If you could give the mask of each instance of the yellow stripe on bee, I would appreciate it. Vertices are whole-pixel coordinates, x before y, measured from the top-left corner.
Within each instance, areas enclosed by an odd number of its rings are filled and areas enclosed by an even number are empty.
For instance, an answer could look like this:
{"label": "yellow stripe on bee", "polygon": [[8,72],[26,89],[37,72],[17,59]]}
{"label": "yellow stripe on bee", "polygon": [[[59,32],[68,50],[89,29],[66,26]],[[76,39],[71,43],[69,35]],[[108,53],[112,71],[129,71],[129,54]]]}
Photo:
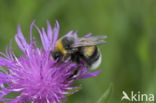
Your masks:
{"label": "yellow stripe on bee", "polygon": [[93,53],[95,49],[95,46],[87,46],[89,47],[85,47],[84,50],[84,54],[86,57],[90,57]]}
{"label": "yellow stripe on bee", "polygon": [[62,53],[62,54],[66,55],[67,53],[67,52],[64,48],[61,40],[58,40],[56,43],[56,49]]}

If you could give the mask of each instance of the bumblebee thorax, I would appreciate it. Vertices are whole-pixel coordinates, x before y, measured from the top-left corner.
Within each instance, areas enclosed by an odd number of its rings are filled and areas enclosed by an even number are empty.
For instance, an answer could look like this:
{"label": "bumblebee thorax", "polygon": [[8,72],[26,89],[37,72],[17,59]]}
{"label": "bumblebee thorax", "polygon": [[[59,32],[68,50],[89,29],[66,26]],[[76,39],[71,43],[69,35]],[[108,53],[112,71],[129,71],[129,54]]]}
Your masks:
{"label": "bumblebee thorax", "polygon": [[65,55],[67,54],[67,52],[64,47],[61,40],[58,40],[56,43],[56,50],[60,52]]}

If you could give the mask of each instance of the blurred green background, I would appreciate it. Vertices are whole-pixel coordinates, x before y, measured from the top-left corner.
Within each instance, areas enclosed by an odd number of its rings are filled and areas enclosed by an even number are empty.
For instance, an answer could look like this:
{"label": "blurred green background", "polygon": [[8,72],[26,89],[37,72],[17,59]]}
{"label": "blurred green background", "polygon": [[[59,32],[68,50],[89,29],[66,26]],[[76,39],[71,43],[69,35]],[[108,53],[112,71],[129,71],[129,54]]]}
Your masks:
{"label": "blurred green background", "polygon": [[[19,50],[14,40],[14,37],[17,32],[17,25],[20,24],[25,37],[29,40],[29,31],[30,25],[34,19],[36,24],[40,27],[46,27],[46,20],[49,20],[53,27],[56,20],[58,20],[61,28],[60,31],[60,36],[65,34],[70,30],[78,30],[78,33],[82,36],[92,31],[93,35],[100,34],[104,34],[108,36],[108,45],[99,46],[102,52],[103,58],[102,64],[99,68],[103,71],[96,77],[78,81],[84,87],[80,91],[73,95],[69,97],[65,103],[95,103],[99,98],[106,90],[110,83],[113,83],[113,89],[109,103],[121,103],[122,92],[124,89],[129,95],[131,91],[146,93],[152,93],[156,94],[156,28],[156,0],[0,0],[0,51],[4,52],[6,47],[9,43],[11,38],[13,41],[12,46],[18,56],[20,50]],[[39,36],[33,28],[33,33],[39,40]],[[124,103],[128,103],[125,100]]]}

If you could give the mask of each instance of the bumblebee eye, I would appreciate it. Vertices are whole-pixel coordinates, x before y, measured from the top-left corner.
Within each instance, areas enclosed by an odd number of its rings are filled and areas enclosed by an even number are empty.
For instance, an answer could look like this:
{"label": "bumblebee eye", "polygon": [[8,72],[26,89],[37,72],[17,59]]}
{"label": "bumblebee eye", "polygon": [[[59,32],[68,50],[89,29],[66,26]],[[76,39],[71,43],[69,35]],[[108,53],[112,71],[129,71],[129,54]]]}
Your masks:
{"label": "bumblebee eye", "polygon": [[55,60],[58,59],[60,59],[62,56],[63,55],[59,52],[52,52],[52,55]]}

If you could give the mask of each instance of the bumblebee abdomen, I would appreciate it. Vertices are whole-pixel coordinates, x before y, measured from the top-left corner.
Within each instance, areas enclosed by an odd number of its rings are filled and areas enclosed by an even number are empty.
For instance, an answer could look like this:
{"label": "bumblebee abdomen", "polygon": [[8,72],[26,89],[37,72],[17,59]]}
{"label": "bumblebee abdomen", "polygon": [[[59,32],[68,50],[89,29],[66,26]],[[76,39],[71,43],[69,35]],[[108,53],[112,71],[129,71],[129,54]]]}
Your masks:
{"label": "bumblebee abdomen", "polygon": [[91,46],[83,48],[83,52],[85,57],[89,57],[93,55],[95,51],[96,47],[94,46]]}
{"label": "bumblebee abdomen", "polygon": [[96,68],[100,65],[101,61],[101,54],[98,48],[96,47],[98,46],[91,46],[87,47],[81,47],[80,53],[81,51],[82,58],[87,64],[90,68]]}

